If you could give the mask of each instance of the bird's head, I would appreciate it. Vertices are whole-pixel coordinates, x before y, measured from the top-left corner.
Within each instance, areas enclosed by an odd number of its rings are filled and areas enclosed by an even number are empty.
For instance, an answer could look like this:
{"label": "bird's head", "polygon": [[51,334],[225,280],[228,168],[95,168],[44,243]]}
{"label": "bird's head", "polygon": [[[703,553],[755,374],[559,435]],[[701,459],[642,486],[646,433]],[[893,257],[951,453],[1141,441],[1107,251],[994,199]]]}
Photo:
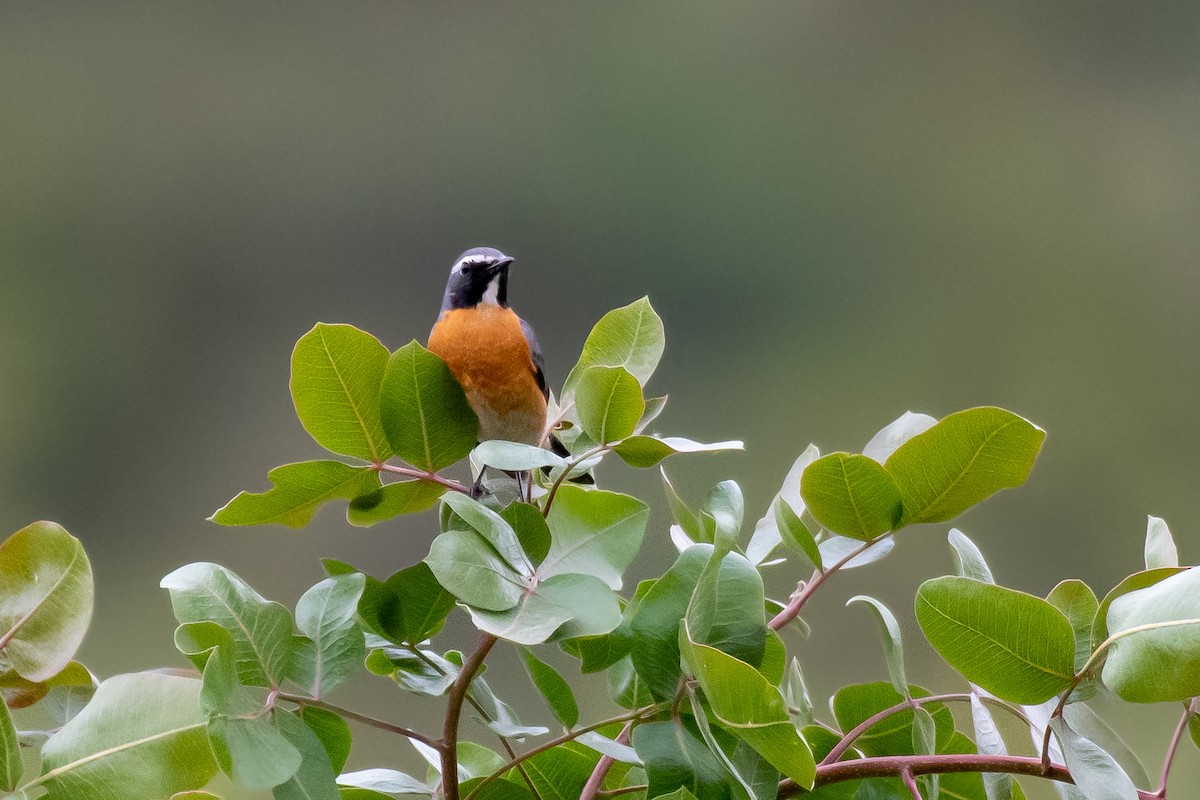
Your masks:
{"label": "bird's head", "polygon": [[508,269],[514,259],[494,248],[486,247],[477,247],[464,251],[453,264],[447,283],[442,307],[443,311],[475,307],[482,304],[503,307],[507,307],[507,287]]}

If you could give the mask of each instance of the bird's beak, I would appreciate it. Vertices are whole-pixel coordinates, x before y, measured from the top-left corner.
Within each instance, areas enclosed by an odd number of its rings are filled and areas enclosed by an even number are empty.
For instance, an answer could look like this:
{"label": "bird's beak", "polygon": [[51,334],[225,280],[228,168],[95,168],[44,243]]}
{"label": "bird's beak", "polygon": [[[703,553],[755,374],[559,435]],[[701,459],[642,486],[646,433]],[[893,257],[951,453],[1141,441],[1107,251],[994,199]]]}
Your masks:
{"label": "bird's beak", "polygon": [[510,257],[503,258],[491,266],[489,273],[496,274],[504,270],[514,263],[515,259]]}

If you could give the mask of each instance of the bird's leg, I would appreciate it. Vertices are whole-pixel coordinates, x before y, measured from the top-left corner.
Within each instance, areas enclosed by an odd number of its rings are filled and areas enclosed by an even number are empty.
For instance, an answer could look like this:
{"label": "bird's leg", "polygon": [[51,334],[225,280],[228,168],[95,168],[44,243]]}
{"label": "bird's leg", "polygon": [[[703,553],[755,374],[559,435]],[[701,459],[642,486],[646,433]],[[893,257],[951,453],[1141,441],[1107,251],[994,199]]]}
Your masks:
{"label": "bird's leg", "polygon": [[480,470],[480,472],[470,489],[470,497],[475,500],[479,499],[485,494],[484,481],[485,468]]}

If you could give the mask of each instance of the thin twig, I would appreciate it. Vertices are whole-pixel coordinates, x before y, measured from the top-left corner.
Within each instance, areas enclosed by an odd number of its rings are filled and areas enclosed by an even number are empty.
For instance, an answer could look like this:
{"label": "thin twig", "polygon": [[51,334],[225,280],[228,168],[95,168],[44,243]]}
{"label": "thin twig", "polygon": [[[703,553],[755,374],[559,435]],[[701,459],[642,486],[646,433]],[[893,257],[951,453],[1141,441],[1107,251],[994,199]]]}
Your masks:
{"label": "thin twig", "polygon": [[410,729],[368,716],[318,700],[298,695],[282,692],[275,692],[276,697],[303,707],[317,708],[336,714],[341,717],[375,728],[393,733],[418,741],[435,748],[439,746],[437,741]]}
{"label": "thin twig", "polygon": [[1159,787],[1153,796],[1160,798],[1166,798],[1168,779],[1174,758],[1183,735],[1187,728],[1197,699],[1193,699],[1185,704],[1184,710],[1172,736],[1165,755],[1160,778]]}
{"label": "thin twig", "polygon": [[463,704],[466,699],[472,681],[492,648],[499,640],[491,634],[483,634],[476,649],[465,662],[458,676],[449,691],[442,739],[440,744],[442,771],[443,795],[444,800],[460,800],[457,766],[458,729]]}
{"label": "thin twig", "polygon": [[384,463],[377,462],[373,466],[378,471],[386,472],[428,482],[436,483],[454,491],[469,495],[472,493],[469,488],[456,481],[444,477],[434,472]]}
{"label": "thin twig", "polygon": [[899,775],[911,794],[914,800],[922,800],[921,794],[911,770],[907,769],[902,769]]}
{"label": "thin twig", "polygon": [[883,539],[883,536],[868,541],[851,551],[832,566],[825,570],[816,570],[807,582],[803,582],[798,585],[787,606],[778,613],[768,624],[771,629],[778,631],[796,618],[810,597],[822,583],[838,571],[847,563]]}
{"label": "thin twig", "polygon": [[[601,789],[610,769],[615,762],[611,756],[602,755],[581,792],[578,800],[594,800]],[[616,740],[619,744],[628,744],[631,730],[634,723],[631,719],[623,728]]]}
{"label": "thin twig", "polygon": [[559,489],[573,470],[585,461],[606,451],[608,446],[602,444],[590,449],[571,461],[567,465],[548,491],[542,511],[544,517],[548,517],[553,502]]}

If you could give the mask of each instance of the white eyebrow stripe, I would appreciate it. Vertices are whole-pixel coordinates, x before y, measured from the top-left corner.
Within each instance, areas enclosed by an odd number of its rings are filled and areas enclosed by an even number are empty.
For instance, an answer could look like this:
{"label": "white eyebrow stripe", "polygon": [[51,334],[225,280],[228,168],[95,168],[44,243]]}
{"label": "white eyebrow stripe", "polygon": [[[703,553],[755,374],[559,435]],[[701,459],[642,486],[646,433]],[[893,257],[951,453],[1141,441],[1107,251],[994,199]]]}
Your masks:
{"label": "white eyebrow stripe", "polygon": [[485,256],[473,255],[461,259],[454,264],[451,269],[451,272],[453,272],[462,266],[467,264],[474,265],[482,265],[491,263],[491,259]]}

